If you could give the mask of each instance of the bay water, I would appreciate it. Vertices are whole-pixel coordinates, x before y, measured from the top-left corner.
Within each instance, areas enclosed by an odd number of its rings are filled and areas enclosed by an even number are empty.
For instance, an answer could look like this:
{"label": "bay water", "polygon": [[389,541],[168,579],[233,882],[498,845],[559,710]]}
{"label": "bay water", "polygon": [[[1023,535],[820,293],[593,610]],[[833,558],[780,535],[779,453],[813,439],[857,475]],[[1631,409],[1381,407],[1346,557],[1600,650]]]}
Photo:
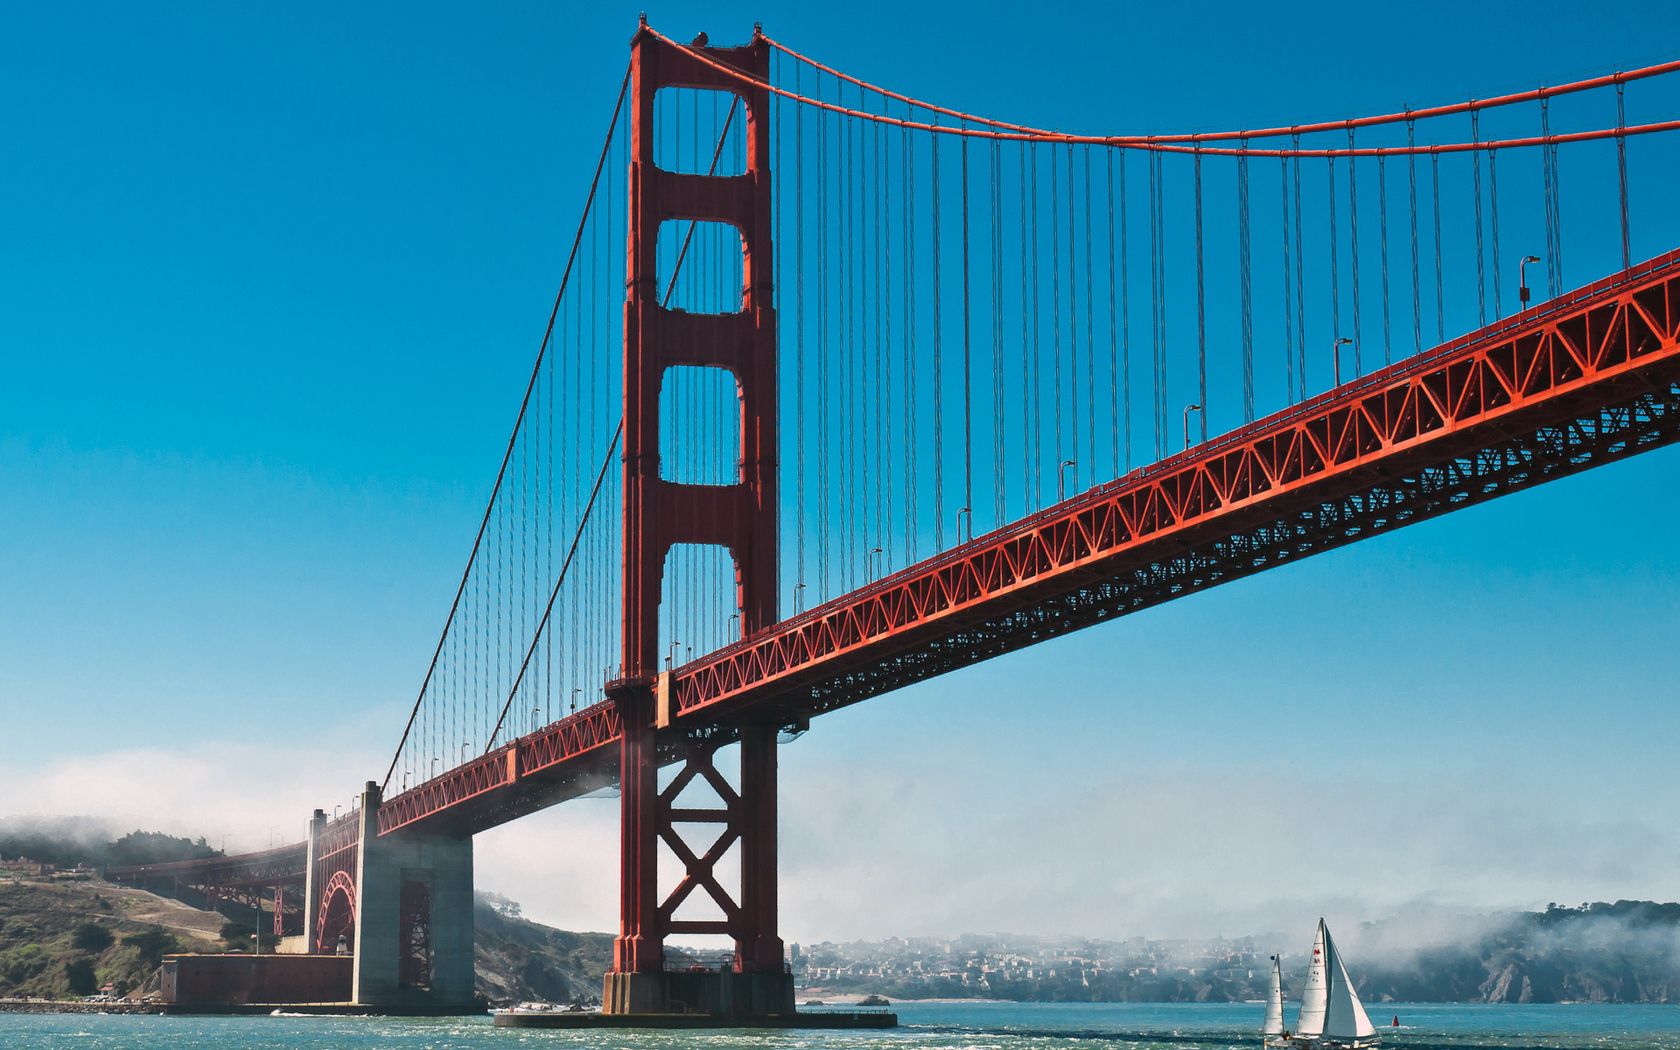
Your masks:
{"label": "bay water", "polygon": [[[787,1048],[803,1050],[1247,1050],[1258,1050],[1261,1004],[1027,1004],[986,1002],[895,1002],[902,1026],[889,1031],[565,1031],[492,1028],[489,1016],[439,1019],[364,1017],[180,1017],[109,1015],[0,1015],[0,1049],[75,1048],[82,1050],[239,1050],[297,1050],[303,1048],[450,1050],[494,1047],[569,1050],[721,1050]],[[1389,1050],[1680,1050],[1680,1005],[1601,1005],[1372,1004],[1370,1012]],[[1389,1027],[1396,1015],[1402,1027]]]}

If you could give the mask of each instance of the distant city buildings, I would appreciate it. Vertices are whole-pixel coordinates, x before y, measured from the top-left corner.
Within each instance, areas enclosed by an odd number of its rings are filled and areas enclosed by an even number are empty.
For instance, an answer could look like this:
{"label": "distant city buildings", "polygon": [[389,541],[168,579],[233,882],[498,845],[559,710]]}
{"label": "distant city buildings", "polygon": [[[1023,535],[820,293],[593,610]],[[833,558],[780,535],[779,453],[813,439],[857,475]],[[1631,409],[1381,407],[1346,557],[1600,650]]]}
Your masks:
{"label": "distant city buildings", "polygon": [[1149,941],[1139,937],[1117,942],[1083,939],[1062,940],[1001,935],[966,935],[953,939],[925,938],[790,946],[788,958],[798,984],[809,993],[877,993],[908,998],[949,997],[1068,1000],[1114,1000],[1158,998],[1245,999],[1264,993],[1256,976],[1266,955],[1251,940],[1231,941],[1220,938],[1200,944],[1183,941]]}

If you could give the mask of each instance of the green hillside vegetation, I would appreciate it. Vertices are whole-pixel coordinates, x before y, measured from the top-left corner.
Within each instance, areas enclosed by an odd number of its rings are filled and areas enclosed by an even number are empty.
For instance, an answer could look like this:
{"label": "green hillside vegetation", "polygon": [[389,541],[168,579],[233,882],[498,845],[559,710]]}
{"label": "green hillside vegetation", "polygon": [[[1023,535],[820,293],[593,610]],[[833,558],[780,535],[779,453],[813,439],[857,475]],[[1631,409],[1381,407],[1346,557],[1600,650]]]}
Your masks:
{"label": "green hillside vegetation", "polygon": [[170,903],[145,892],[95,881],[14,880],[0,881],[0,996],[63,998],[95,993],[109,982],[117,995],[155,990],[161,956],[172,952],[218,950],[220,918]]}

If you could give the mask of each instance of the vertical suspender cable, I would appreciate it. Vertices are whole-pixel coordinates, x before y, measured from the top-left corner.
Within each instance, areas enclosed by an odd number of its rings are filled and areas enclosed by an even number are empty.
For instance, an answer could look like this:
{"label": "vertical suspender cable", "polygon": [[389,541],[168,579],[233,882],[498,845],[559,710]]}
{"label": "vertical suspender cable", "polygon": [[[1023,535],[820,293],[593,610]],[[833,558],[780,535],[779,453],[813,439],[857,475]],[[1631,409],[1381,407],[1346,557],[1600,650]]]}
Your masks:
{"label": "vertical suspender cable", "polygon": [[1001,526],[1007,519],[1006,449],[1004,359],[1002,285],[1003,263],[1001,237],[1002,231],[1001,142],[994,140],[991,145],[991,232],[989,244],[992,267],[993,400],[994,488],[994,526]]}
{"label": "vertical suspender cable", "polygon": [[1433,215],[1434,219],[1435,281],[1438,344],[1445,342],[1444,330],[1444,304],[1439,169],[1439,154],[1432,151],[1430,155],[1431,167]]}
{"label": "vertical suspender cable", "polygon": [[[969,534],[972,538],[973,489],[972,455],[973,437],[972,402],[972,358],[971,335],[969,193],[968,136],[963,136],[960,141],[962,234],[961,243],[963,324],[963,406],[964,428],[964,503],[969,519]],[[964,538],[959,526],[956,542],[962,542]]]}
{"label": "vertical suspender cable", "polygon": [[[1351,155],[1348,159],[1349,186],[1350,264],[1352,281],[1353,341],[1352,349],[1354,372],[1356,376],[1362,374],[1362,313],[1360,291],[1360,259],[1358,235],[1357,157]],[[1355,131],[1350,127],[1347,132],[1349,148],[1353,150],[1355,143]]]}
{"label": "vertical suspender cable", "polygon": [[1126,151],[1118,149],[1119,162],[1120,259],[1121,309],[1121,341],[1122,403],[1124,407],[1124,465],[1127,472],[1131,470],[1133,460],[1131,419],[1133,410],[1130,361],[1129,294],[1129,221],[1127,195]]}
{"label": "vertical suspender cable", "polygon": [[1294,404],[1297,400],[1294,361],[1293,291],[1292,286],[1289,190],[1289,157],[1280,155],[1280,187],[1282,263],[1281,267],[1283,299],[1282,317],[1285,337],[1284,346],[1286,385],[1286,404]]}
{"label": "vertical suspender cable", "polygon": [[1018,178],[1020,203],[1021,259],[1021,358],[1022,377],[1020,396],[1022,404],[1022,435],[1021,458],[1023,473],[1022,503],[1025,508],[1035,506],[1032,481],[1034,474],[1032,371],[1036,366],[1036,352],[1029,353],[1029,346],[1036,347],[1036,333],[1029,334],[1029,312],[1028,287],[1030,278],[1035,290],[1033,301],[1036,305],[1036,274],[1029,262],[1028,238],[1034,231],[1028,220],[1028,177],[1027,168],[1029,147],[1023,143],[1018,152]]}
{"label": "vertical suspender cable", "polygon": [[1407,119],[1407,136],[1408,154],[1411,256],[1411,283],[1414,337],[1414,353],[1421,352],[1421,324],[1420,259],[1418,225],[1417,181],[1415,143],[1415,120]]}
{"label": "vertical suspender cable", "polygon": [[1042,493],[1043,484],[1042,473],[1043,410],[1042,393],[1040,294],[1039,279],[1040,272],[1039,257],[1040,238],[1038,216],[1039,199],[1037,151],[1034,147],[1031,158],[1031,218],[1026,227],[1032,240],[1031,262],[1032,278],[1032,323],[1031,356],[1032,369],[1031,390],[1027,400],[1033,416],[1032,438],[1030,462],[1032,466],[1033,507],[1043,506]]}
{"label": "vertical suspender cable", "polygon": [[1107,202],[1108,306],[1110,353],[1111,474],[1118,477],[1121,472],[1121,440],[1120,433],[1118,316],[1116,306],[1116,261],[1114,219],[1114,148],[1104,150],[1105,164],[1105,183]]}
{"label": "vertical suspender cable", "polygon": [[[1304,231],[1301,202],[1301,158],[1296,156],[1290,166],[1293,194],[1294,228],[1296,335],[1296,373],[1298,394],[1304,401],[1307,387],[1306,346],[1308,339],[1305,309],[1306,288],[1304,274]],[[1300,136],[1296,134],[1293,138],[1293,148],[1298,152],[1300,144]]]}
{"label": "vertical suspender cable", "polygon": [[1503,318],[1502,297],[1502,283],[1500,257],[1500,229],[1498,200],[1497,151],[1489,148],[1488,154],[1491,249],[1491,265],[1493,281],[1495,318]]}
{"label": "vertical suspender cable", "polygon": [[1200,430],[1200,441],[1205,442],[1207,438],[1207,425],[1208,407],[1207,389],[1204,254],[1202,160],[1199,149],[1193,154],[1194,168],[1194,228],[1196,280],[1197,332],[1198,403],[1201,407],[1198,417]]}
{"label": "vertical suspender cable", "polygon": [[1061,289],[1060,200],[1059,150],[1053,144],[1049,149],[1050,165],[1051,294],[1050,299],[1052,322],[1053,394],[1054,398],[1052,411],[1054,427],[1053,464],[1059,464],[1064,455],[1064,428]]}
{"label": "vertical suspender cable", "polygon": [[[1485,326],[1487,322],[1486,303],[1486,281],[1483,239],[1483,211],[1481,177],[1480,150],[1472,150],[1472,164],[1475,224],[1478,298],[1478,326]],[[1479,111],[1472,109],[1471,114],[1472,144],[1479,144]]]}
{"label": "vertical suspender cable", "polygon": [[[1631,253],[1628,202],[1628,181],[1626,147],[1626,134],[1616,136],[1619,191],[1621,245],[1624,270],[1631,268]],[[1617,120],[1616,126],[1619,131],[1626,128],[1624,93],[1625,84],[1618,82],[1616,86]]]}
{"label": "vertical suspender cable", "polygon": [[1341,338],[1339,291],[1339,262],[1338,243],[1339,239],[1336,203],[1337,191],[1334,156],[1328,156],[1327,163],[1328,193],[1327,197],[1329,241],[1329,270],[1331,302],[1332,340]]}
{"label": "vertical suspender cable", "polygon": [[1094,313],[1092,276],[1091,191],[1090,146],[1085,145],[1083,155],[1085,222],[1085,296],[1086,344],[1087,452],[1088,476],[1094,481],[1097,477],[1096,453],[1095,370]]}
{"label": "vertical suspender cable", "polygon": [[[1239,266],[1241,334],[1242,401],[1245,424],[1255,419],[1253,357],[1253,331],[1250,210],[1249,193],[1249,164],[1246,153],[1238,157]],[[1242,146],[1246,150],[1248,142],[1245,138]]]}
{"label": "vertical suspender cable", "polygon": [[1386,197],[1386,158],[1380,154],[1377,159],[1379,198],[1380,251],[1382,299],[1382,317],[1384,361],[1385,367],[1392,362],[1391,307],[1388,220]]}
{"label": "vertical suspender cable", "polygon": [[943,268],[943,255],[941,245],[941,230],[940,147],[942,135],[930,135],[931,219],[931,244],[933,328],[933,346],[932,379],[934,390],[932,402],[933,415],[932,430],[933,441],[934,513],[934,539],[936,551],[945,549],[944,536],[945,506],[943,500],[943,402],[945,393],[942,374],[942,313],[941,272]]}
{"label": "vertical suspender cable", "polygon": [[[794,173],[795,244],[794,261],[796,322],[794,348],[795,389],[796,497],[795,517],[796,547],[795,613],[801,611],[805,580],[806,540],[805,520],[807,515],[805,472],[805,406],[808,400],[805,377],[806,339],[805,253],[804,146],[805,107],[796,104],[793,108],[795,148]],[[803,63],[795,62],[795,93],[803,93],[801,84]]]}
{"label": "vertical suspender cable", "polygon": [[915,273],[915,147],[907,129],[901,129],[901,162],[904,192],[903,223],[905,306],[903,319],[904,349],[906,470],[905,475],[905,522],[907,563],[918,560],[919,507],[917,406],[920,400],[918,379],[921,372],[916,358]]}

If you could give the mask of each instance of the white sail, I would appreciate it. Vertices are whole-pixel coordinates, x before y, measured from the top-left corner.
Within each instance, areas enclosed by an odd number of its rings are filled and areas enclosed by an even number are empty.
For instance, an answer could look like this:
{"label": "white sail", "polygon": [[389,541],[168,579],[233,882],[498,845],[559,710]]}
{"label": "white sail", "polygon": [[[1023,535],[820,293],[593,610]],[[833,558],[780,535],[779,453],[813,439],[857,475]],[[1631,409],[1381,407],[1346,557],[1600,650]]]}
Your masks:
{"label": "white sail", "polygon": [[1350,1041],[1373,1037],[1375,1031],[1359,999],[1341,958],[1327,929],[1321,924],[1321,934],[1324,946],[1326,971],[1329,981],[1329,995],[1322,1031],[1323,1038],[1339,1041]]}
{"label": "white sail", "polygon": [[1317,1038],[1323,1033],[1328,1002],[1327,970],[1325,965],[1326,927],[1321,917],[1312,949],[1306,981],[1302,991],[1301,1003],[1295,1035],[1304,1038]]}
{"label": "white sail", "polygon": [[1280,1036],[1283,1031],[1283,1015],[1281,974],[1279,958],[1274,955],[1270,986],[1263,1029],[1263,1036]]}

